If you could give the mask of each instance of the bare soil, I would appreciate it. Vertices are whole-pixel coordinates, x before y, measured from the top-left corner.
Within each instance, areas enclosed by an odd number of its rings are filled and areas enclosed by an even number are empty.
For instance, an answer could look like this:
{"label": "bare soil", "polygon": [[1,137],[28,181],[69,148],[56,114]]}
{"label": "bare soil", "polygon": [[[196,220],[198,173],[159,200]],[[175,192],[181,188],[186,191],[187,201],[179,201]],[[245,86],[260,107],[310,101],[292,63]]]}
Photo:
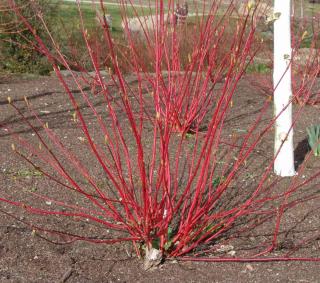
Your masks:
{"label": "bare soil", "polygon": [[[71,244],[65,244],[50,241],[44,237],[38,236],[23,222],[30,217],[4,203],[0,203],[0,282],[207,282],[320,282],[319,262],[272,262],[256,263],[252,262],[230,263],[189,262],[177,260],[167,260],[157,268],[145,271],[141,260],[136,257],[131,245],[122,243],[113,245],[99,244],[78,241]],[[19,76],[0,77],[0,124],[2,128],[11,127],[24,138],[33,139],[33,133],[16,114],[7,101],[8,95],[24,112],[25,108],[24,96],[28,97],[35,109],[42,111],[41,118],[48,122],[51,128],[71,147],[77,146],[79,136],[72,122],[73,109],[66,99],[63,89],[55,77],[28,78]],[[11,145],[14,141],[13,134],[0,131],[0,197],[7,197],[9,193],[17,199],[23,199],[25,188],[31,188],[59,194],[52,183],[30,169],[30,167],[11,151]],[[290,236],[282,238],[282,246],[270,255],[277,256],[285,250],[291,249],[306,236],[313,239],[299,246],[298,257],[320,257],[320,229],[319,202],[317,197],[294,208],[284,219],[283,233]],[[248,82],[253,78],[245,77],[240,83],[233,105],[233,114],[226,120],[226,128],[244,130],[244,125],[255,119],[263,102],[267,97]],[[295,149],[297,167],[301,166],[309,150],[306,139],[306,126],[320,123],[319,107],[304,106],[295,128]],[[62,221],[43,216],[31,218],[34,223],[41,221],[53,229],[64,229],[73,233],[98,233],[99,229],[81,221]],[[273,139],[271,131],[266,137],[263,144],[255,154],[252,161],[253,167],[251,174],[253,181],[273,155]],[[270,231],[260,230],[259,234],[253,234],[231,242],[237,254],[246,254],[248,247],[255,244],[255,238],[270,237]],[[305,166],[302,178],[306,178],[320,170],[320,160],[312,156]],[[320,190],[319,178],[317,178],[305,189],[319,194]],[[77,152],[89,165],[91,161],[86,152]],[[266,112],[268,117],[272,117],[272,108]],[[294,106],[295,114],[300,112],[299,106]],[[6,213],[15,213],[16,219]],[[90,119],[90,113],[88,109],[86,118]],[[28,119],[34,122],[34,118],[29,115]],[[95,102],[99,105],[99,97]],[[95,164],[92,165],[94,173]],[[105,230],[104,234],[110,232]],[[287,179],[283,186],[287,184]]]}

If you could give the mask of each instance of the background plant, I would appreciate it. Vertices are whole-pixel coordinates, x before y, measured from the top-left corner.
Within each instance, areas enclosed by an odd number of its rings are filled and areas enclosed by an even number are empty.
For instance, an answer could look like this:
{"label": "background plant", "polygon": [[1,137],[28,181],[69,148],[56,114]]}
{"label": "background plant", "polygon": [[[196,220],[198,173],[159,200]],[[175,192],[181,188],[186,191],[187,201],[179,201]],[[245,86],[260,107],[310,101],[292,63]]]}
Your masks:
{"label": "background plant", "polygon": [[[0,69],[5,72],[26,73],[48,74],[51,70],[51,66],[47,61],[46,57],[42,55],[36,50],[30,46],[29,42],[32,37],[32,33],[24,26],[16,15],[12,11],[9,6],[2,4],[0,12]],[[33,5],[37,5],[38,13],[42,13],[51,31],[53,27],[57,27],[57,16],[59,12],[59,3],[54,4],[52,1],[32,1]],[[33,26],[35,32],[45,40],[46,32],[40,23],[31,6],[31,1],[20,0],[16,3],[23,8],[23,16],[27,18]]]}

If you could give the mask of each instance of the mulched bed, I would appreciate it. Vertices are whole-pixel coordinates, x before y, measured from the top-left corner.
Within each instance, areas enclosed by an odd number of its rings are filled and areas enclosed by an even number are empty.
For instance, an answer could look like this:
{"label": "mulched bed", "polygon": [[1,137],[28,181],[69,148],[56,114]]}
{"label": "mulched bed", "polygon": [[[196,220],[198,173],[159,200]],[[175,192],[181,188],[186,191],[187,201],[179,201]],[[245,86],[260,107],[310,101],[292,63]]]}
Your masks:
{"label": "mulched bed", "polygon": [[[86,242],[77,242],[70,244],[53,243],[34,234],[23,222],[31,219],[26,214],[0,202],[0,209],[4,212],[16,212],[17,220],[2,212],[0,224],[0,282],[316,282],[320,281],[319,263],[314,262],[214,263],[183,262],[178,260],[169,260],[157,268],[145,271],[141,260],[137,259],[130,244],[99,245]],[[63,140],[67,147],[76,148],[84,163],[91,165],[93,174],[99,172],[89,155],[84,151],[79,138],[79,131],[74,125],[72,118],[73,108],[66,99],[63,89],[55,77],[28,78],[19,76],[0,77],[0,125],[11,128],[25,138],[34,139],[33,133],[24,125],[22,120],[7,103],[7,96],[11,97],[21,109],[25,110],[24,96],[27,96],[35,109],[41,111],[41,116]],[[13,195],[20,200],[25,197],[24,190],[26,188],[49,192],[53,195],[59,195],[59,191],[52,182],[38,175],[11,151],[11,145],[14,141],[12,134],[0,131],[0,181],[2,193]],[[231,130],[236,129],[240,132],[255,119],[263,102],[267,98],[248,82],[253,78],[247,77],[240,82],[233,104],[233,109],[226,122],[226,127]],[[317,199],[298,206],[286,215],[283,233],[286,229],[291,237],[283,238],[282,250],[290,249],[290,240],[299,241],[299,237],[319,234],[320,221],[319,206]],[[305,128],[310,125],[320,123],[319,107],[305,106],[295,128],[295,150],[297,166],[301,164],[309,150],[307,145]],[[271,131],[259,146],[250,161],[251,174],[242,185],[251,183],[262,173],[273,153],[273,137]],[[64,221],[50,217],[33,217],[32,222],[42,221],[50,227],[81,234],[90,233],[94,235],[113,233],[80,221]],[[237,253],[246,253],[245,249],[255,244],[256,239],[270,236],[270,231],[264,228],[257,234],[237,239],[232,243]],[[304,257],[320,257],[320,238],[315,238],[304,245],[298,250],[298,255]],[[306,178],[320,169],[319,159],[312,156],[306,165],[302,178]],[[307,190],[319,192],[319,180],[314,180]],[[99,110],[104,111],[98,96],[95,100]],[[86,118],[90,120],[90,110],[83,109]],[[287,179],[279,184],[279,189],[289,183]],[[76,196],[71,194],[65,197],[73,201]],[[281,248],[271,255],[275,256],[281,254]],[[267,110],[266,116],[271,117],[272,109]],[[93,130],[93,137],[98,138],[98,134]],[[295,113],[301,110],[295,105]]]}

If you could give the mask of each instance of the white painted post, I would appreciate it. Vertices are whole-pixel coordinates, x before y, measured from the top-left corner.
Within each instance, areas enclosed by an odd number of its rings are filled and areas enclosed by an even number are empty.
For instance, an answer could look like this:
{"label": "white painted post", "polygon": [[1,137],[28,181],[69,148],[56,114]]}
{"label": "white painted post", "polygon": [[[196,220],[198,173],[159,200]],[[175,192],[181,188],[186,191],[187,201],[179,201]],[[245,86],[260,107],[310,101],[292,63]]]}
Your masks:
{"label": "white painted post", "polygon": [[293,130],[289,128],[292,126],[292,106],[291,101],[292,97],[291,66],[291,58],[292,54],[291,43],[291,29],[290,24],[291,0],[274,0],[274,14],[277,18],[274,23],[274,62],[273,81],[275,90],[274,93],[274,113],[276,117],[280,114],[275,123],[275,155],[279,150],[279,153],[274,162],[274,171],[277,175],[284,176],[295,176],[293,141]]}

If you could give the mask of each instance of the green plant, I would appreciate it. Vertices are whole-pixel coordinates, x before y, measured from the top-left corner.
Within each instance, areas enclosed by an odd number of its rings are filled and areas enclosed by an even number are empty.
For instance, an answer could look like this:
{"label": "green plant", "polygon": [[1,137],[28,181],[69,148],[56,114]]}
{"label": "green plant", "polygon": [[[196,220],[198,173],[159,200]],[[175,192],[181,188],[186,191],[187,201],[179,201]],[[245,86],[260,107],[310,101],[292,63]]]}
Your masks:
{"label": "green plant", "polygon": [[306,129],[307,131],[308,137],[308,141],[310,146],[313,151],[315,156],[320,156],[320,125],[312,125]]}
{"label": "green plant", "polygon": [[218,177],[217,177],[212,180],[212,184],[214,188],[216,188],[225,181],[225,177],[224,176],[220,176]]}
{"label": "green plant", "polygon": [[[38,52],[37,47],[32,44],[32,32],[25,28],[14,12],[8,7],[5,6],[1,7],[0,26],[0,70],[13,73],[33,73],[43,75],[47,74],[53,69],[44,55]],[[20,7],[22,7],[23,14],[30,22],[38,35],[44,39],[46,38],[46,30],[40,23],[37,17],[34,17],[34,6],[38,9],[39,13],[42,13],[49,29],[53,31],[57,25],[55,21],[57,15],[59,11],[59,6],[57,2],[53,4],[47,0],[37,0],[33,1],[23,0],[19,0],[15,3]]]}
{"label": "green plant", "polygon": [[255,63],[250,65],[249,65],[246,72],[248,73],[252,73],[267,74],[271,72],[271,68],[267,65],[269,64],[261,63]]}

